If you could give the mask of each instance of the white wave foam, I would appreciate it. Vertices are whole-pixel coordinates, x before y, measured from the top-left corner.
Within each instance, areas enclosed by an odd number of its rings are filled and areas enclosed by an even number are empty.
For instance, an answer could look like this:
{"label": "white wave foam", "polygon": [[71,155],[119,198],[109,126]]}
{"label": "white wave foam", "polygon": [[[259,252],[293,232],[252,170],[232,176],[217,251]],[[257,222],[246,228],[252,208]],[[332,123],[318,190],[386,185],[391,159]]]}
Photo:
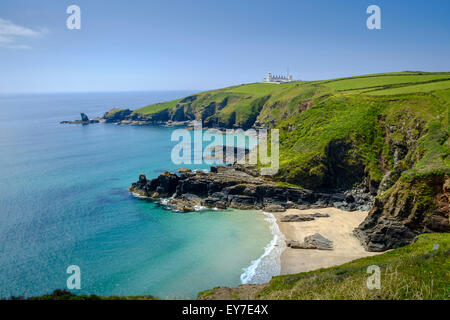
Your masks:
{"label": "white wave foam", "polygon": [[250,266],[244,269],[244,272],[241,274],[240,279],[242,284],[258,284],[265,283],[271,280],[272,277],[280,274],[281,270],[281,263],[280,258],[281,254],[285,248],[285,238],[279,229],[275,216],[272,214],[267,212],[263,212],[266,216],[265,220],[270,223],[270,230],[273,236],[273,238],[268,245],[265,246],[264,252],[259,258],[251,262]]}
{"label": "white wave foam", "polygon": [[132,196],[133,196],[140,199],[149,199],[149,197],[141,195],[137,193],[133,192],[131,192]]}
{"label": "white wave foam", "polygon": [[163,205],[169,205],[169,202],[170,198],[161,198],[160,200],[160,204]]}
{"label": "white wave foam", "polygon": [[[140,199],[151,199],[156,202],[163,206],[166,209],[171,209],[170,203],[169,202],[172,197],[170,198],[161,198],[158,200],[154,200],[156,199],[146,196],[144,196],[134,192],[131,192],[132,196],[133,196]],[[174,212],[177,212],[175,209]]]}
{"label": "white wave foam", "polygon": [[203,211],[208,209],[209,208],[199,205],[194,205],[194,207],[193,207],[195,211]]}

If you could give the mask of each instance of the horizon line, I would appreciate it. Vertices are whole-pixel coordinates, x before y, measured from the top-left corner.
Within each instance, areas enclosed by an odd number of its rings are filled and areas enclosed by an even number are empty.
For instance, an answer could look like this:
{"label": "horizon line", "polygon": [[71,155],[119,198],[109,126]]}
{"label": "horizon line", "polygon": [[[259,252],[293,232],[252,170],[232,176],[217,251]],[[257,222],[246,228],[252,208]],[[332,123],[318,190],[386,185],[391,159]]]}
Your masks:
{"label": "horizon line", "polygon": [[[261,83],[260,81],[249,82],[236,84],[230,84],[219,88],[187,89],[149,89],[127,90],[85,90],[63,91],[26,91],[0,92],[0,96],[15,95],[22,95],[45,94],[76,94],[85,93],[83,94],[92,93],[127,93],[150,92],[180,92],[184,91],[201,92],[213,90],[221,89],[233,86],[250,84]],[[291,82],[306,82],[319,81],[336,80],[350,78],[355,77],[359,77],[382,74],[395,73],[411,72],[426,73],[450,73],[450,71],[435,71],[413,70],[403,70],[399,71],[385,71],[373,73],[361,74],[357,74],[342,76],[334,78],[320,79],[295,79]]]}

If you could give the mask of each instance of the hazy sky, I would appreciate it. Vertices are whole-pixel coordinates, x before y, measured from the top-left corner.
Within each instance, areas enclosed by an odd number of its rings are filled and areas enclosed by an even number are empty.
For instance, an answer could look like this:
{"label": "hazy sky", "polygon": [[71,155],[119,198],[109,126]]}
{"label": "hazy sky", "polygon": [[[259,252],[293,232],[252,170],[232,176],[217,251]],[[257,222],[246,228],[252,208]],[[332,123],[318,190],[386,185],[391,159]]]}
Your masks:
{"label": "hazy sky", "polygon": [[[129,1],[75,0],[0,0],[0,93],[23,92],[100,91],[208,89],[243,83],[259,81],[270,71],[276,74],[285,73],[288,66],[295,79],[312,80],[371,73],[408,70],[450,71],[450,0],[421,1],[301,0],[191,0]],[[69,30],[66,26],[66,8],[74,3],[81,8],[81,30]],[[381,8],[381,30],[370,30],[366,28],[367,6],[375,4]]]}

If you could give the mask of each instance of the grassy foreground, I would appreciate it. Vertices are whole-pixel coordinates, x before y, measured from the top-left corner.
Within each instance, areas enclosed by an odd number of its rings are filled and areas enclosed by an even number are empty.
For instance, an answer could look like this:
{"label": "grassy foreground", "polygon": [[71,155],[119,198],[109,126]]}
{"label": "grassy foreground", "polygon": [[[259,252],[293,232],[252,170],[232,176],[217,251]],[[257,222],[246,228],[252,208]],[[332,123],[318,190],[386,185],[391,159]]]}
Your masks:
{"label": "grassy foreground", "polygon": [[[256,299],[290,299],[301,300],[320,299],[324,300],[351,299],[413,299],[417,300],[428,299],[450,299],[450,233],[436,233],[420,235],[417,241],[407,246],[377,255],[356,260],[339,266],[303,273],[274,277],[268,285],[261,285],[258,291],[252,286],[250,295],[245,295],[245,285],[237,288],[231,288],[229,299],[251,298]],[[366,285],[367,279],[372,275],[367,272],[367,267],[375,264],[381,271],[381,288],[369,290]],[[224,288],[216,288],[199,293],[199,299],[214,299],[220,297],[220,292]],[[433,246],[437,243],[439,247],[433,250]]]}

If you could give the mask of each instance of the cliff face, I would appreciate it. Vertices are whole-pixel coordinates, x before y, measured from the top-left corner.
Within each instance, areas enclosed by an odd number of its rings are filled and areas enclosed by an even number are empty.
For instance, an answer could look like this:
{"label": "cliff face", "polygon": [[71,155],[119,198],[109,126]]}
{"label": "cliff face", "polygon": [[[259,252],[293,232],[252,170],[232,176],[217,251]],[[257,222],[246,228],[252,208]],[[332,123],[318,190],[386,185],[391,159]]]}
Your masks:
{"label": "cliff face", "polygon": [[450,181],[450,176],[445,174],[434,174],[423,177],[402,177],[391,189],[375,199],[374,205],[366,219],[354,232],[364,246],[370,251],[382,251],[400,247],[409,243],[419,234],[433,232],[450,232],[449,215]]}
{"label": "cliff face", "polygon": [[[245,129],[262,127],[278,129],[280,134],[280,168],[273,180],[309,189],[317,193],[336,193],[357,188],[378,198],[367,219],[355,233],[370,250],[383,250],[405,244],[422,232],[447,230],[445,219],[448,215],[448,202],[439,199],[441,194],[446,198],[445,183],[450,172],[450,148],[448,123],[450,100],[450,73],[402,72],[404,73],[381,74],[314,82],[295,82],[283,84],[250,84],[209,91],[165,103],[151,105],[132,111],[124,111],[104,117],[114,122],[140,124],[199,120],[207,127],[231,128],[240,127]],[[429,204],[425,206],[421,201],[426,198]]]}

